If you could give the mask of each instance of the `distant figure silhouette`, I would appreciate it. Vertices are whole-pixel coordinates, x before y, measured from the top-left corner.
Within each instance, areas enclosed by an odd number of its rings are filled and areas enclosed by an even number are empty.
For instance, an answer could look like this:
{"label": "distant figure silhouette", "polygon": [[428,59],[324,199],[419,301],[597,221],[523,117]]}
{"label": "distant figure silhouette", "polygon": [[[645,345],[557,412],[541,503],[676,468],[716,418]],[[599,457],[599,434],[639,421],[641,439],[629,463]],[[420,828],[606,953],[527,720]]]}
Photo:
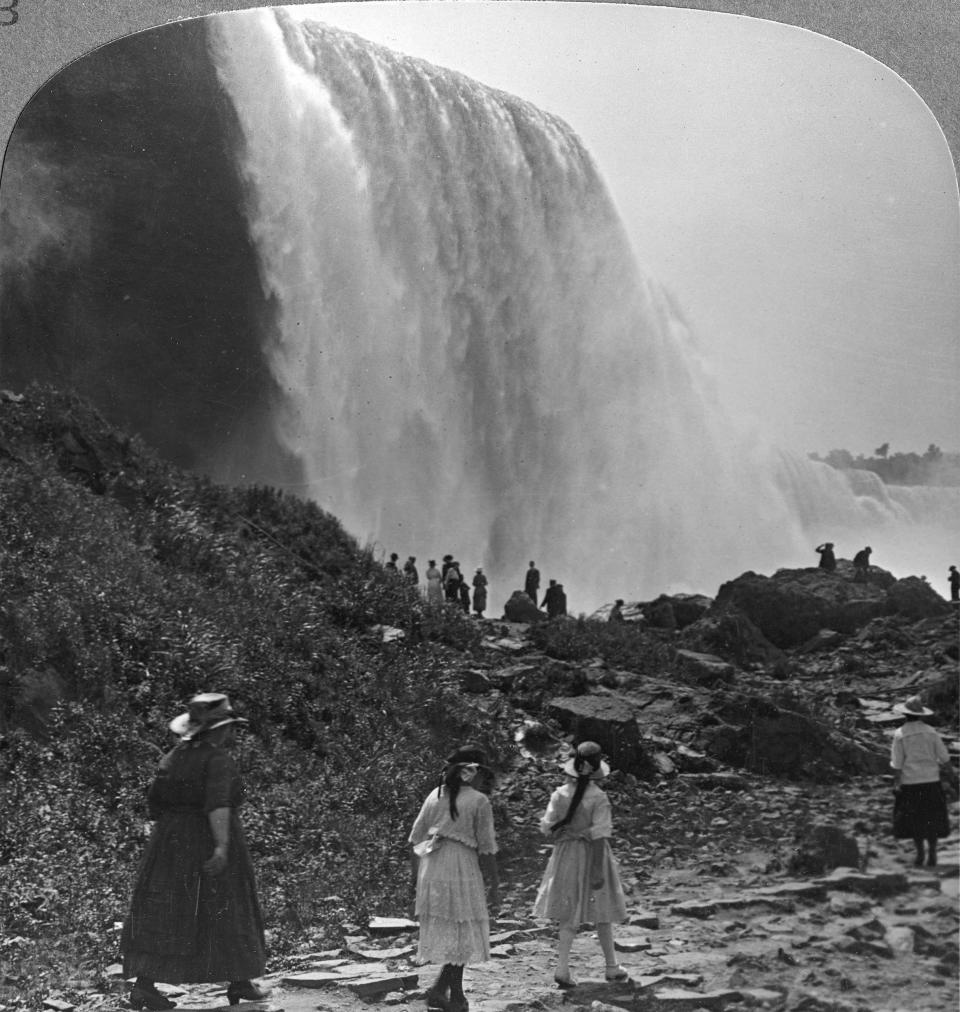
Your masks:
{"label": "distant figure silhouette", "polygon": [[819,568],[832,572],[836,570],[837,564],[834,552],[834,543],[827,542],[814,549],[820,555]]}
{"label": "distant figure silhouette", "polygon": [[418,584],[419,580],[419,574],[416,565],[416,557],[410,556],[404,565],[403,572],[406,579],[414,586]]}
{"label": "distant figure silhouette", "polygon": [[446,576],[449,569],[454,562],[454,559],[452,555],[448,554],[443,556],[441,572],[442,577],[445,581]]}
{"label": "distant figure silhouette", "polygon": [[624,603],[623,599],[617,599],[608,616],[608,622],[624,622],[625,620],[622,610]]}
{"label": "distant figure silhouette", "polygon": [[397,567],[398,553],[391,553],[389,561],[385,564],[385,568],[393,574],[395,575],[399,575],[398,565]]}
{"label": "distant figure silhouette", "polygon": [[566,614],[566,596],[563,590],[563,586],[555,580],[551,579],[540,607],[546,607],[548,618],[558,617]]}
{"label": "distant figure silhouette", "polygon": [[858,582],[865,582],[868,578],[868,572],[870,565],[870,555],[872,551],[871,547],[867,546],[856,554],[853,560],[854,574],[854,580]]}
{"label": "distant figure silhouette", "polygon": [[960,601],[960,573],[955,565],[949,566],[949,577],[948,577],[951,595],[951,601],[956,602]]}
{"label": "distant figure silhouette", "polygon": [[536,604],[540,583],[540,572],[536,567],[534,561],[531,560],[525,578],[524,591]]}
{"label": "distant figure silhouette", "polygon": [[469,615],[471,603],[471,595],[469,585],[465,578],[462,578],[458,586],[459,602],[465,614]]}
{"label": "distant figure silhouette", "polygon": [[436,566],[436,561],[431,559],[428,564],[428,568],[425,574],[427,585],[427,601],[431,604],[441,604],[443,599],[442,573]]}
{"label": "distant figure silhouette", "polygon": [[456,603],[459,601],[459,589],[462,578],[457,561],[451,560],[443,578],[444,587],[446,600]]}
{"label": "distant figure silhouette", "polygon": [[487,602],[487,589],[488,583],[487,578],[483,572],[482,568],[478,568],[472,581],[473,589],[473,609],[477,616],[481,618],[483,617]]}

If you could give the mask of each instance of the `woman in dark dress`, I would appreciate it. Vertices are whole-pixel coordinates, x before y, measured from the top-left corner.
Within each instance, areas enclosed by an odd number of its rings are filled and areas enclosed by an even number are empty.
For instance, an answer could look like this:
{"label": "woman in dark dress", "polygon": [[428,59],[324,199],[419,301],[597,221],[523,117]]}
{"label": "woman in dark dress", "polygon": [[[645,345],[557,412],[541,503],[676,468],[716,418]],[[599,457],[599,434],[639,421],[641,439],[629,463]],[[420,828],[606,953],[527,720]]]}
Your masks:
{"label": "woman in dark dress", "polygon": [[156,820],[138,876],[121,940],[125,977],[137,976],[129,998],[132,1009],[166,1010],[176,1006],[155,987],[155,981],[182,983],[230,981],[227,994],[230,1005],[243,1000],[261,1000],[268,995],[251,981],[263,973],[265,962],[264,932],[251,862],[236,809],[244,799],[237,766],[224,747],[232,742],[238,721],[225,694],[205,693],[192,698],[187,711],[169,725],[182,741],[163,758],[148,792],[150,815]]}

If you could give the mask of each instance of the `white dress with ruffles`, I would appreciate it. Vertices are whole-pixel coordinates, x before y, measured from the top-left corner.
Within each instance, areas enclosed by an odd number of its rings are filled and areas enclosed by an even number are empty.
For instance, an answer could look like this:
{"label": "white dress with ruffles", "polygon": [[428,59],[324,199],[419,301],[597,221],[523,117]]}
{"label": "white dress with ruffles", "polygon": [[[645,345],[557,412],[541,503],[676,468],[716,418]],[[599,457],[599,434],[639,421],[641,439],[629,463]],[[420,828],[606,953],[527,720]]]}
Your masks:
{"label": "white dress with ruffles", "polygon": [[[562,925],[571,925],[576,928],[583,923],[619,923],[626,920],[626,905],[616,861],[608,842],[612,834],[611,806],[606,794],[594,783],[589,784],[570,823],[554,833],[550,829],[566,815],[577,784],[571,780],[554,791],[540,825],[541,832],[555,843],[536,898],[533,912],[535,917],[558,920]],[[602,867],[603,885],[598,889],[593,889],[591,883],[591,847],[594,840],[604,840]]]}
{"label": "white dress with ruffles", "polygon": [[468,785],[463,785],[456,799],[457,819],[450,816],[448,792],[436,788],[425,801],[410,833],[409,841],[421,851],[417,886],[416,913],[420,924],[418,954],[423,962],[464,965],[490,959],[489,920],[479,854],[495,854],[497,849],[491,804],[485,795]]}

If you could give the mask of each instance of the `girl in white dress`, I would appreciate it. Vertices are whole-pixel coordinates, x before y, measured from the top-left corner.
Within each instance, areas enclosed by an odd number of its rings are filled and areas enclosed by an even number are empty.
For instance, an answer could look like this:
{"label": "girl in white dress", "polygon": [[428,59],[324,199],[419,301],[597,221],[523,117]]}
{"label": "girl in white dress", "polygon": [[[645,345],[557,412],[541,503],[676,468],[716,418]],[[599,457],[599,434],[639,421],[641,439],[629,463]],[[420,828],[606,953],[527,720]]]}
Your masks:
{"label": "girl in white dress", "polygon": [[439,978],[427,992],[427,1008],[450,1012],[468,1012],[468,1003],[463,991],[463,966],[490,959],[489,918],[483,878],[487,880],[494,909],[499,905],[495,831],[490,801],[470,783],[489,774],[483,749],[470,745],[461,747],[447,757],[439,786],[426,798],[408,839],[414,846],[413,868],[416,879],[416,912],[420,925],[418,955],[423,962],[443,963]]}
{"label": "girl in white dress", "polygon": [[555,842],[534,906],[535,917],[558,920],[558,958],[555,980],[559,987],[566,989],[577,985],[570,975],[569,958],[574,937],[581,923],[594,923],[606,964],[605,977],[608,981],[626,981],[630,977],[616,961],[612,925],[626,920],[625,900],[615,859],[609,845],[612,829],[611,806],[608,798],[595,782],[609,775],[609,766],[602,761],[600,746],[592,741],[579,744],[573,757],[563,766],[566,782],[554,791],[540,825],[541,832]]}

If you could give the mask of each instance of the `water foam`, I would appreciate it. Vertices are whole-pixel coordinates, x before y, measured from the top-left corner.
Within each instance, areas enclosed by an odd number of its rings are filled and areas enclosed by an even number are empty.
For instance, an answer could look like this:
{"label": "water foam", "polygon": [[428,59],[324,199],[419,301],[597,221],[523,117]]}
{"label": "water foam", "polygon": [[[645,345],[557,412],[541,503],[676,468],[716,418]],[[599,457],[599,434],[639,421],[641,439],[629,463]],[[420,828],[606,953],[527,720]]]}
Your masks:
{"label": "water foam", "polygon": [[874,487],[866,493],[811,462],[788,458],[737,432],[716,401],[683,317],[668,294],[640,272],[598,169],[570,127],[519,98],[495,91],[451,71],[403,56],[326,25],[294,22],[279,9],[216,18],[211,33],[219,77],[235,106],[245,139],[238,157],[247,186],[249,227],[259,250],[263,288],[278,308],[278,327],[264,348],[285,400],[276,413],[281,439],[303,461],[311,495],[361,539],[421,560],[451,552],[469,569],[483,564],[492,579],[491,612],[519,585],[528,559],[566,586],[573,611],[588,610],[617,596],[646,598],[662,591],[714,591],[720,581],[745,570],[809,563],[815,542],[881,525],[910,523],[911,503]]}

